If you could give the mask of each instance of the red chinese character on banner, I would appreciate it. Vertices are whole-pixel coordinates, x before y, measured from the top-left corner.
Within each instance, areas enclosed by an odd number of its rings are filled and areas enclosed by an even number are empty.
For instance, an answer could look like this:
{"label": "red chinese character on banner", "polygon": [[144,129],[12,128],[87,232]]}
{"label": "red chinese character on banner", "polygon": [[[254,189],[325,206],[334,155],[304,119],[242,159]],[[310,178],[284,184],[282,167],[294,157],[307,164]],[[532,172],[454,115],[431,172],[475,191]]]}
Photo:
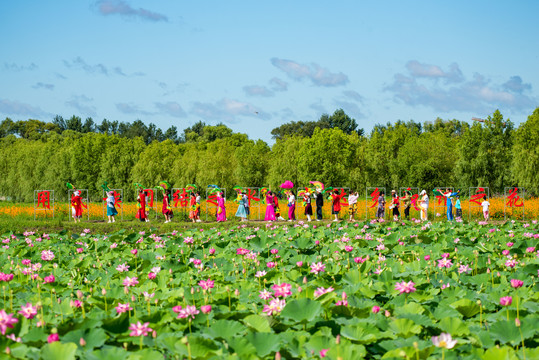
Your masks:
{"label": "red chinese character on banner", "polygon": [[378,205],[378,198],[380,194],[378,188],[377,188],[370,194],[371,200],[374,203],[369,207],[372,208]]}
{"label": "red chinese character on banner", "polygon": [[189,201],[189,196],[185,188],[181,188],[174,192],[173,197],[174,203],[174,207],[178,207],[178,203],[180,203],[180,207],[185,207],[188,205]]}
{"label": "red chinese character on banner", "polygon": [[411,198],[411,203],[415,210],[420,211],[420,209],[417,205],[417,201],[419,197],[419,194],[414,194]]}
{"label": "red chinese character on banner", "polygon": [[348,195],[342,187],[341,190],[341,194],[340,192],[341,200],[341,205],[344,206],[349,206],[348,199],[345,197]]}
{"label": "red chinese character on banner", "polygon": [[38,203],[37,207],[39,208],[40,204],[42,205],[44,209],[49,209],[50,211],[50,192],[46,190],[44,191],[42,191],[37,194],[38,199]]}
{"label": "red chinese character on banner", "polygon": [[484,198],[486,196],[484,188],[481,187],[477,189],[477,193],[471,196],[473,197],[470,198],[470,202],[472,202],[478,205],[481,205],[481,203],[480,199]]}
{"label": "red chinese character on banner", "polygon": [[[507,198],[508,200],[506,204],[506,206],[513,207],[521,207],[525,204],[523,204],[523,200],[518,196],[518,188],[514,188],[513,190],[510,190],[509,195]],[[520,200],[520,204],[519,202]]]}
{"label": "red chinese character on banner", "polygon": [[152,189],[144,189],[143,191],[146,193],[149,198],[149,200],[147,200],[147,203],[150,208],[153,208],[154,206],[154,190]]}
{"label": "red chinese character on banner", "polygon": [[210,194],[207,200],[207,203],[214,204],[212,205],[217,206],[218,202],[217,204],[217,194]]}
{"label": "red chinese character on banner", "polygon": [[259,202],[260,200],[260,198],[256,197],[257,193],[257,190],[248,188],[248,194],[247,192],[248,201],[249,208],[251,205],[251,200]]}
{"label": "red chinese character on banner", "polygon": [[[442,205],[442,203],[444,196],[438,195],[436,197],[437,201],[437,205]],[[445,201],[444,204],[445,206]]]}

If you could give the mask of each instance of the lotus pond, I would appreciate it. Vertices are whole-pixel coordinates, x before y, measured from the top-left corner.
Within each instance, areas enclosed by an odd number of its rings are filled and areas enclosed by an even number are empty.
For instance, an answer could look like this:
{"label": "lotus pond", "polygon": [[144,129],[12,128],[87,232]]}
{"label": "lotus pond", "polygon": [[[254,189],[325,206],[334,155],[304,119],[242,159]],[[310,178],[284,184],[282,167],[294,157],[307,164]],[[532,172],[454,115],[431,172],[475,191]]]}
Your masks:
{"label": "lotus pond", "polygon": [[524,223],[512,222],[496,225],[481,223],[372,223],[304,223],[187,230],[162,234],[122,231],[105,235],[86,231],[76,235],[62,232],[56,234],[12,233],[2,235],[3,246],[0,252],[0,283],[2,287],[0,314],[0,357],[23,359],[257,359],[539,359],[538,251],[539,228],[536,222]]}

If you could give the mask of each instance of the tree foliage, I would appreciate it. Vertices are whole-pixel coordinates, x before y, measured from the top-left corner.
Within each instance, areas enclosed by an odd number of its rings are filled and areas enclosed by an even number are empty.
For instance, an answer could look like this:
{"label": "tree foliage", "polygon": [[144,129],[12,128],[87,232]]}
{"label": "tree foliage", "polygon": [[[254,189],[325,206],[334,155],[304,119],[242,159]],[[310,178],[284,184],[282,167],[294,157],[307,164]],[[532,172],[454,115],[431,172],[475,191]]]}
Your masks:
{"label": "tree foliage", "polygon": [[332,186],[344,186],[362,191],[366,186],[393,188],[411,186],[429,189],[446,186],[465,188],[479,186],[489,187],[491,193],[503,193],[505,186],[522,186],[533,194],[539,194],[539,108],[515,131],[512,123],[497,110],[482,123],[469,124],[456,120],[436,120],[422,124],[412,121],[376,125],[369,136],[363,136],[356,123],[339,109],[332,116],[324,115],[316,122],[286,124],[280,127],[275,142],[271,147],[262,140],[252,140],[222,124],[211,126],[200,121],[180,132],[174,125],[164,132],[153,124],[145,125],[140,119],[131,124],[104,119],[100,124],[74,116],[66,120],[58,116],[48,123],[39,120],[15,121],[7,118],[0,123],[0,195],[32,202],[34,189],[56,189],[58,200],[66,200],[65,182],[70,182],[79,188],[88,188],[94,200],[101,198],[101,184],[106,180],[112,188],[123,189],[127,200],[134,200],[133,182],[155,187],[159,181],[168,180],[175,188],[196,183],[201,189],[212,183],[231,190],[235,185],[276,189],[283,181],[290,180],[298,186],[304,186],[314,179]]}

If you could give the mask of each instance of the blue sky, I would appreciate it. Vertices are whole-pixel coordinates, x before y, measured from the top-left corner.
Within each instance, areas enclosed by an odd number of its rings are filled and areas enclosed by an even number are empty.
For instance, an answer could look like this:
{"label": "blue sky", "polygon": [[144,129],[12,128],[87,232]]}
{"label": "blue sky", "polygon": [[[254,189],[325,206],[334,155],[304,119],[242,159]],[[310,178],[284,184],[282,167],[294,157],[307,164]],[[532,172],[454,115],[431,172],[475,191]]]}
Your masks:
{"label": "blue sky", "polygon": [[270,131],[284,122],[317,120],[321,115],[342,108],[368,132],[376,124],[412,119],[421,123],[438,118],[471,121],[471,117],[486,117],[497,109],[518,125],[539,105],[539,27],[536,20],[538,1],[270,1],[137,1],[133,0],[53,1],[0,1],[0,119],[26,120],[31,117],[50,122],[55,115],[91,117],[98,123],[105,119],[131,122],[139,118],[148,124],[152,122],[164,130],[173,125],[182,130],[200,120],[210,124],[222,122],[236,131],[245,132],[252,138],[272,142]]}

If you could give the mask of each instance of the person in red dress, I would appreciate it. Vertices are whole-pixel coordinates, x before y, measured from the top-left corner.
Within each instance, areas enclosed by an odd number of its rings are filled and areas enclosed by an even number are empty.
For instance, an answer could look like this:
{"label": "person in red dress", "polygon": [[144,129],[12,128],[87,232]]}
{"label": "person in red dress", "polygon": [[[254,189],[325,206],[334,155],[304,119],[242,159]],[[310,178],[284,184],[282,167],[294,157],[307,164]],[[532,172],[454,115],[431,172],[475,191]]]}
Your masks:
{"label": "person in red dress", "polygon": [[72,215],[75,222],[80,222],[80,221],[82,217],[82,199],[80,195],[81,194],[79,190],[76,190],[73,194],[72,199],[71,197]]}
{"label": "person in red dress", "polygon": [[341,193],[340,195],[337,189],[335,189],[331,195],[332,199],[332,214],[334,214],[336,218],[332,221],[339,221],[338,217],[341,209],[341,200],[344,195],[344,189],[341,189]]}
{"label": "person in red dress", "polygon": [[193,192],[191,192],[190,197],[190,201],[189,205],[190,205],[189,217],[194,223],[197,219],[197,207],[196,194]]}
{"label": "person in red dress", "polygon": [[137,199],[139,208],[136,215],[136,218],[144,222],[144,221],[148,222],[149,220],[146,215],[146,193],[141,189],[143,188],[139,189],[139,193]]}
{"label": "person in red dress", "polygon": [[170,203],[171,205],[171,193],[170,189],[166,189],[163,195],[163,200],[162,213],[164,214],[165,218],[165,223],[166,223],[170,222],[173,216],[173,212]]}

